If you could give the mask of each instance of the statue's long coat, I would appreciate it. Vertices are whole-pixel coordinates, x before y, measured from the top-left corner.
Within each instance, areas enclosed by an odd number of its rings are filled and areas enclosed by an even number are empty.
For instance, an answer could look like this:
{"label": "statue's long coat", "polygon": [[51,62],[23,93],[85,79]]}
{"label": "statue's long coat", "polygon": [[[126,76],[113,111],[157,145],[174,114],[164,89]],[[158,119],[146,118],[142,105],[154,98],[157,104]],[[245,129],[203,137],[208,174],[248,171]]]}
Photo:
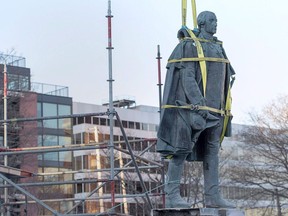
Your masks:
{"label": "statue's long coat", "polygon": [[[162,155],[189,154],[188,160],[202,160],[204,148],[201,139],[201,132],[207,128],[212,127],[219,124],[219,118],[209,112],[207,119],[203,118],[197,111],[192,111],[187,109],[175,108],[166,108],[161,110],[161,120],[158,132],[157,149]],[[199,62],[196,61],[192,62],[184,62],[168,63],[163,98],[163,105],[185,105],[189,104],[198,105],[206,105],[203,95],[202,77]],[[193,58],[197,57],[197,51],[193,40],[189,39],[184,39],[175,48],[169,59]],[[230,64],[224,63],[220,64],[226,64],[225,97],[226,98],[231,77],[234,73],[234,71]],[[230,136],[231,121],[229,121],[225,135],[226,136]],[[207,43],[201,43],[205,54]],[[222,44],[220,47],[222,54],[226,57]],[[209,64],[216,64],[210,61],[207,65],[207,70],[209,73]]]}

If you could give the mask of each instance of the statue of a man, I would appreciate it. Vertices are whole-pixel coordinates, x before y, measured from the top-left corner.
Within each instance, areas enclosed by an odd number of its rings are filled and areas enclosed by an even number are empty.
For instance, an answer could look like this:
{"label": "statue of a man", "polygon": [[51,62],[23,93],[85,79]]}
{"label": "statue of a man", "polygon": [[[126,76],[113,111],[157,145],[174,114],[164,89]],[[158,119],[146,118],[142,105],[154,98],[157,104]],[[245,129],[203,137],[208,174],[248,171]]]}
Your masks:
{"label": "statue of a man", "polygon": [[[213,12],[203,11],[197,18],[199,32],[194,32],[197,38],[191,38],[185,29],[179,30],[178,35],[180,41],[169,58],[163,96],[163,109],[161,113],[161,120],[158,134],[157,151],[168,158],[170,158],[166,179],[165,189],[166,197],[166,208],[189,208],[190,206],[180,195],[180,182],[185,161],[203,161],[205,206],[207,207],[222,208],[234,208],[235,205],[222,198],[219,189],[219,179],[218,170],[219,158],[218,154],[221,141],[221,135],[230,136],[231,116],[228,116],[228,124],[224,123],[225,115],[230,115],[226,108],[226,104],[234,72],[227,58],[221,42],[214,37],[217,27],[217,18]],[[199,57],[199,49],[195,40],[199,40],[204,56],[206,69],[199,63],[204,60]]]}

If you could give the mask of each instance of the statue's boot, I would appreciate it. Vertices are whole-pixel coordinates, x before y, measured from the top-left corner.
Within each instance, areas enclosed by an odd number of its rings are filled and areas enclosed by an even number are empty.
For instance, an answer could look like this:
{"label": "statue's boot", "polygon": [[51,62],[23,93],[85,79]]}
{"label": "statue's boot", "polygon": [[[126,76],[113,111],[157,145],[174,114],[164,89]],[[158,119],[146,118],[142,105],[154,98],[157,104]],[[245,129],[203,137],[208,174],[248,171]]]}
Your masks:
{"label": "statue's boot", "polygon": [[184,162],[186,157],[182,157],[174,156],[174,158],[170,160],[168,167],[167,177],[166,180],[165,188],[164,190],[166,194],[166,198],[165,207],[168,208],[188,208],[192,207],[180,196],[180,182],[184,166]]}
{"label": "statue's boot", "polygon": [[204,188],[205,202],[205,206],[208,208],[236,208],[236,205],[224,199],[220,193],[219,186],[219,176],[218,169],[219,161],[218,154],[214,154],[216,155],[206,155],[204,159],[203,169],[204,173]]}

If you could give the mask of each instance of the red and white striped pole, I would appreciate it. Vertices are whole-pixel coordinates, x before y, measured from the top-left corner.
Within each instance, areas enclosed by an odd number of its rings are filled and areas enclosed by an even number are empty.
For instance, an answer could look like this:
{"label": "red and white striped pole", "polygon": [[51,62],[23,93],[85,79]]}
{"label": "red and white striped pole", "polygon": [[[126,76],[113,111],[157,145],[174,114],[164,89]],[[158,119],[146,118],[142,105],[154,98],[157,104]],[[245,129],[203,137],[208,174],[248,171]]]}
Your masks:
{"label": "red and white striped pole", "polygon": [[112,66],[112,49],[113,51],[112,42],[112,22],[111,20],[113,16],[112,17],[111,10],[111,0],[108,0],[108,13],[106,17],[107,17],[108,21],[108,48],[107,46],[108,54],[108,59],[109,79],[107,80],[109,83],[109,112],[110,132],[109,148],[110,156],[110,174],[111,194],[111,204],[113,208],[115,205],[115,186],[114,177],[115,173],[114,166],[114,153],[113,126],[114,126],[113,122],[114,115],[115,113],[113,103],[113,85]]}
{"label": "red and white striped pole", "polygon": [[[6,121],[7,119],[7,91],[8,81],[7,74],[7,70],[6,59],[4,63],[3,79],[4,83],[3,84],[3,97],[4,105],[3,109],[4,111],[3,116],[3,120]],[[4,122],[3,125],[4,128],[3,141],[4,148],[6,149],[8,148],[7,139],[7,122]],[[4,190],[4,202],[7,203],[8,201],[8,190],[7,186]],[[6,154],[4,157],[4,166],[8,166],[8,157]],[[6,185],[7,183],[5,180],[4,184]]]}

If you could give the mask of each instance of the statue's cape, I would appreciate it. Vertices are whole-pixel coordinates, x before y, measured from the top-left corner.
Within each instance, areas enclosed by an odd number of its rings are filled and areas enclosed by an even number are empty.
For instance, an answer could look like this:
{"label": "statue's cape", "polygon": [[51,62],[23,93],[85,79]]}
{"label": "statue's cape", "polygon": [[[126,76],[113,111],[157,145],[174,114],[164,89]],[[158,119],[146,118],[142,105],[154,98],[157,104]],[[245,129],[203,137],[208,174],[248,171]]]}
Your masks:
{"label": "statue's cape", "polygon": [[[164,156],[180,154],[190,154],[189,160],[202,160],[204,148],[201,144],[201,137],[199,138],[201,132],[207,128],[212,127],[219,124],[219,119],[215,116],[209,113],[207,118],[203,118],[198,112],[187,109],[175,108],[167,108],[161,110],[161,119],[159,129],[158,131],[157,150],[159,152]],[[185,84],[183,87],[183,79],[182,75],[193,68],[197,68],[195,71],[195,79],[192,85],[199,85],[195,89],[199,88],[201,90],[202,83],[201,80],[201,72],[197,62],[177,62],[173,63],[168,63],[165,83],[163,95],[163,105],[170,105],[183,106],[191,104],[198,105],[203,105],[205,99],[203,99],[202,92],[193,94],[192,100],[187,100],[187,92],[185,89]],[[178,44],[172,53],[169,59],[173,59],[190,58],[198,55],[192,40],[183,41]],[[189,50],[189,56],[187,56],[187,50]],[[226,85],[229,85],[228,80]],[[232,127],[226,127],[229,129]]]}

